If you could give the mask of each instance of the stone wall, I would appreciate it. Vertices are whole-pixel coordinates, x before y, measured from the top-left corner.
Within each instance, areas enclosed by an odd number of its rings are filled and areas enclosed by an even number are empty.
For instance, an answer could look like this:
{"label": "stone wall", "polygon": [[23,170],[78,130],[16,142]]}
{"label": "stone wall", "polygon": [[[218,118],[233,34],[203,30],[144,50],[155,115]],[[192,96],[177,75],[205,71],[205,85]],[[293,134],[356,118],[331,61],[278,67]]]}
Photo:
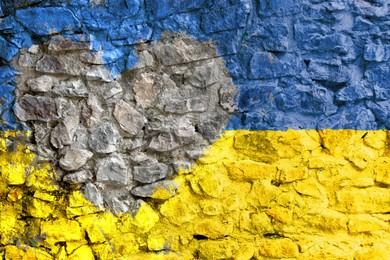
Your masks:
{"label": "stone wall", "polygon": [[390,95],[389,79],[390,71],[389,5],[388,1],[248,0],[231,1],[209,0],[5,0],[0,3],[0,167],[0,258],[11,259],[254,259],[385,259],[389,255],[390,169],[389,149]]}

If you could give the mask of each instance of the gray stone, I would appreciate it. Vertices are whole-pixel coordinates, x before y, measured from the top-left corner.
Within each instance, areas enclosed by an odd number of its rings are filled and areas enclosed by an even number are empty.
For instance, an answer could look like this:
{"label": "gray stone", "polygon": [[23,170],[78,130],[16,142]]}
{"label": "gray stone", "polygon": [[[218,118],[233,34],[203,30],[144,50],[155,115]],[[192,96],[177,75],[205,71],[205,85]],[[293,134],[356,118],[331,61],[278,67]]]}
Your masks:
{"label": "gray stone", "polygon": [[203,112],[207,111],[208,107],[209,97],[205,95],[202,95],[202,96],[185,99],[175,99],[169,101],[171,102],[166,102],[166,104],[164,107],[164,111],[171,113],[183,114],[193,112]]}
{"label": "gray stone", "polygon": [[47,75],[43,75],[37,78],[29,79],[26,83],[31,90],[31,91],[38,92],[46,92],[50,91],[53,86],[53,78]]}
{"label": "gray stone", "polygon": [[155,81],[155,78],[152,73],[144,73],[146,74],[142,74],[137,77],[134,83],[133,89],[135,94],[135,99],[137,103],[140,107],[145,108],[150,107],[155,101],[159,94],[161,90],[161,86]]}
{"label": "gray stone", "polygon": [[87,71],[85,75],[88,81],[89,80],[94,80],[106,82],[112,82],[114,79],[114,75],[107,70],[104,66],[100,66],[96,65],[97,66],[93,66]]}
{"label": "gray stone", "polygon": [[124,185],[128,185],[130,181],[130,177],[131,171],[122,155],[116,154],[96,161],[96,180],[101,182],[105,182]]}
{"label": "gray stone", "polygon": [[174,181],[168,180],[162,180],[164,181],[159,181],[151,184],[137,187],[131,190],[131,194],[132,194],[139,197],[149,198],[147,197],[154,198],[153,194],[158,190],[163,189],[161,190],[167,191],[166,192],[163,197],[159,196],[158,199],[167,199],[174,196],[176,193],[178,188],[178,184]]}
{"label": "gray stone", "polygon": [[151,183],[164,178],[168,175],[168,166],[164,164],[160,163],[158,163],[148,166],[135,166],[134,168],[133,179],[142,183]]}
{"label": "gray stone", "polygon": [[197,149],[195,150],[188,150],[186,151],[186,155],[191,159],[195,160],[201,157],[204,153],[203,149]]}
{"label": "gray stone", "polygon": [[175,138],[172,134],[168,132],[164,132],[152,138],[151,142],[149,144],[148,148],[154,151],[160,152],[164,152],[171,151],[179,147],[179,143],[175,140]]}
{"label": "gray stone", "polygon": [[73,137],[76,129],[69,125],[64,122],[61,122],[58,124],[52,129],[50,139],[51,144],[55,147],[59,149],[65,147],[63,146],[69,145],[73,143]]}
{"label": "gray stone", "polygon": [[130,210],[129,206],[129,203],[125,203],[128,201],[122,201],[117,198],[112,198],[110,202],[109,203],[110,208],[111,208],[116,215],[125,213]]}
{"label": "gray stone", "polygon": [[120,102],[116,104],[113,114],[122,129],[128,133],[132,135],[136,135],[141,131],[144,126],[145,122],[147,121],[145,117],[139,112],[127,103],[123,101],[118,101]]}
{"label": "gray stone", "polygon": [[104,99],[108,99],[122,92],[123,91],[122,86],[116,81],[114,81],[104,85],[104,90],[102,94],[102,95]]}
{"label": "gray stone", "polygon": [[73,184],[80,184],[92,179],[93,175],[92,174],[89,170],[82,170],[72,173],[70,173],[64,176],[63,179],[66,182]]}
{"label": "gray stone", "polygon": [[102,194],[95,185],[90,182],[88,182],[82,190],[86,198],[87,199],[95,205],[99,207],[103,207],[103,203],[104,203]]}
{"label": "gray stone", "polygon": [[59,160],[59,164],[61,168],[67,171],[72,171],[77,170],[83,166],[88,160],[92,158],[93,154],[93,153],[87,150],[79,149],[68,149],[64,157]]}
{"label": "gray stone", "polygon": [[154,58],[152,54],[149,51],[145,50],[141,52],[140,52],[138,56],[138,60],[139,60],[136,66],[138,68],[150,67],[154,65]]}
{"label": "gray stone", "polygon": [[192,164],[190,162],[178,160],[172,163],[174,169],[176,173],[180,173],[182,171],[186,171],[191,169],[192,168]]}
{"label": "gray stone", "polygon": [[22,121],[37,120],[46,122],[58,119],[57,108],[55,102],[52,98],[40,96],[34,96],[27,94],[18,100],[15,106],[15,115]]}
{"label": "gray stone", "polygon": [[104,111],[99,101],[98,97],[91,93],[88,98],[86,102],[82,104],[81,115],[83,119],[84,119],[87,126],[89,127],[94,124],[99,124],[101,120]]}
{"label": "gray stone", "polygon": [[123,139],[120,143],[120,150],[129,151],[145,146],[146,142],[143,137],[138,137],[140,138],[126,139],[128,138]]}
{"label": "gray stone", "polygon": [[116,151],[116,146],[118,142],[118,139],[119,135],[116,129],[113,125],[113,124],[108,122],[104,122],[95,126],[91,129],[91,134],[88,143],[90,148],[94,151],[98,153],[111,153],[115,151]]}
{"label": "gray stone", "polygon": [[202,115],[201,118],[200,123],[197,128],[201,135],[205,138],[211,142],[215,141],[223,131],[223,126],[226,125],[226,124],[228,120],[228,116],[224,114],[220,114],[214,113],[216,114],[212,114]]}
{"label": "gray stone", "polygon": [[64,120],[69,122],[65,122],[67,123],[71,123],[74,125],[78,125],[79,119],[80,114],[79,109],[76,104],[72,100],[60,97],[61,98],[56,98],[57,114]]}
{"label": "gray stone", "polygon": [[194,125],[191,122],[188,118],[181,118],[175,122],[172,127],[173,128],[173,132],[174,134],[180,142],[181,145],[188,144],[194,142],[196,133]]}
{"label": "gray stone", "polygon": [[37,62],[36,69],[37,71],[47,73],[57,73],[66,74],[67,72],[65,65],[58,57],[50,56],[46,56]]}
{"label": "gray stone", "polygon": [[63,117],[63,120],[53,128],[51,133],[50,140],[53,146],[57,148],[62,148],[66,145],[71,145],[74,141],[74,135],[77,129],[79,122],[79,118],[78,111],[74,104],[64,99],[58,99],[56,103],[57,105],[60,116]]}
{"label": "gray stone", "polygon": [[40,124],[36,123],[35,122],[33,131],[34,135],[34,138],[36,143],[41,143],[45,142],[50,133],[50,129],[47,124]]}
{"label": "gray stone", "polygon": [[135,163],[145,165],[149,164],[153,164],[157,163],[157,160],[151,157],[144,153],[136,151],[130,154],[130,160]]}
{"label": "gray stone", "polygon": [[32,152],[34,152],[37,156],[36,161],[39,162],[44,162],[42,161],[49,162],[53,162],[55,157],[56,157],[56,152],[51,149],[50,147],[40,144],[38,145],[33,145],[29,146]]}
{"label": "gray stone", "polygon": [[205,88],[211,85],[221,81],[226,78],[224,71],[219,68],[217,63],[213,61],[197,66],[194,70],[189,71],[184,75],[185,79],[185,84],[188,84],[195,87],[201,88]]}
{"label": "gray stone", "polygon": [[72,143],[70,147],[74,149],[84,149],[88,150],[89,146],[88,147],[88,142],[89,136],[87,128],[84,127],[79,125],[76,129],[74,133],[73,138],[74,142]]}
{"label": "gray stone", "polygon": [[55,93],[62,96],[67,97],[87,97],[89,92],[89,91],[85,84],[81,79],[79,79],[75,80],[63,81],[58,84],[54,86],[53,91]]}

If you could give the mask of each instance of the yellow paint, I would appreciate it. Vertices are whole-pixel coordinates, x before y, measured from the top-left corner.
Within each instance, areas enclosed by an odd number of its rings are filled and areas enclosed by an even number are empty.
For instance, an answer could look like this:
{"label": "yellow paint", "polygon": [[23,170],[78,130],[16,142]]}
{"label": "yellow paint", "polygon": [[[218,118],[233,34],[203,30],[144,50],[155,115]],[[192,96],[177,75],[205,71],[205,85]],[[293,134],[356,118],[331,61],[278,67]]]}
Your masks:
{"label": "yellow paint", "polygon": [[78,189],[66,190],[62,187],[51,165],[34,161],[34,154],[30,152],[26,145],[20,144],[13,150],[7,148],[7,137],[27,134],[20,132],[6,132],[0,139],[0,255],[7,259],[108,259],[249,259],[279,258],[298,259],[363,259],[379,257],[390,254],[390,219],[386,213],[390,211],[390,132],[383,131],[326,130],[322,131],[255,131],[227,131],[205,153],[192,168],[176,177],[179,188],[173,197],[174,191],[158,188],[150,201],[142,203],[136,215],[125,214],[116,216],[91,204]]}

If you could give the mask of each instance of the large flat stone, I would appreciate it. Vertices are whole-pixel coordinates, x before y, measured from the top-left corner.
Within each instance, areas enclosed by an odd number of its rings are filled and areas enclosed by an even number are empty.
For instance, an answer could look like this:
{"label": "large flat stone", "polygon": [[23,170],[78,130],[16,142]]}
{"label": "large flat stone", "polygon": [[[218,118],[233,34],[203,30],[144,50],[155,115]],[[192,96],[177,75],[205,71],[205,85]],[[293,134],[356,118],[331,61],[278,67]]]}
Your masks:
{"label": "large flat stone", "polygon": [[59,33],[63,31],[79,29],[80,23],[74,15],[69,9],[61,7],[33,7],[35,8],[21,9],[16,11],[16,16],[17,20],[34,33],[41,36]]}

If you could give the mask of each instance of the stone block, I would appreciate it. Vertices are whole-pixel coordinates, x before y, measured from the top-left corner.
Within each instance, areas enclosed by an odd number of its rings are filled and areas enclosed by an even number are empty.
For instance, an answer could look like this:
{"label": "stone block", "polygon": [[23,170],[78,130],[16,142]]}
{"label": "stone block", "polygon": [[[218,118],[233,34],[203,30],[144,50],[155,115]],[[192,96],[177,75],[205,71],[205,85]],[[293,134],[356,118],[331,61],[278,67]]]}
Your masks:
{"label": "stone block", "polygon": [[272,206],[273,204],[274,198],[277,198],[282,192],[279,188],[273,185],[272,185],[270,180],[258,180],[253,183],[252,188],[248,197],[248,203],[254,207],[259,207],[268,208]]}
{"label": "stone block", "polygon": [[348,226],[349,232],[353,234],[367,232],[375,233],[377,231],[384,230],[388,230],[389,224],[379,219],[368,214],[359,214],[357,215],[350,215],[349,218]]}
{"label": "stone block", "polygon": [[275,95],[275,100],[277,105],[280,110],[287,112],[295,111],[301,114],[314,115],[330,115],[336,113],[337,107],[333,101],[334,97],[333,92],[323,87],[315,85],[298,85],[283,89],[281,92]]}
{"label": "stone block", "polygon": [[372,111],[363,106],[359,105],[349,106],[343,107],[339,109],[337,114],[328,117],[318,122],[318,129],[324,129],[328,128],[337,129],[376,129],[377,125],[375,117]]}
{"label": "stone block", "polygon": [[390,58],[385,56],[390,56],[390,54],[388,54],[387,55],[385,46],[381,44],[377,44],[369,43],[371,44],[366,44],[364,47],[364,59],[368,61],[374,61],[379,62],[389,59],[387,58]]}
{"label": "stone block", "polygon": [[286,52],[289,47],[289,41],[290,31],[287,23],[282,19],[276,19],[262,20],[258,19],[251,27],[249,27],[243,42],[247,42],[255,46],[262,46],[264,50],[272,52]]}
{"label": "stone block", "polygon": [[277,169],[275,165],[266,164],[248,160],[242,160],[237,162],[233,161],[223,161],[224,166],[228,169],[229,176],[232,180],[245,181],[261,180],[265,179],[274,180],[276,176]]}
{"label": "stone block", "polygon": [[48,97],[34,96],[27,94],[20,99],[16,106],[15,111],[16,116],[22,121],[37,120],[47,122],[58,119],[57,108],[56,104],[54,99]]}
{"label": "stone block", "polygon": [[162,133],[158,135],[153,137],[149,144],[149,149],[159,152],[164,152],[171,151],[177,149],[180,145],[177,141],[173,134],[168,132],[169,133]]}
{"label": "stone block", "polygon": [[38,92],[46,92],[50,91],[53,86],[53,78],[47,75],[43,75],[36,78],[29,79],[26,83],[27,85],[31,90],[31,91]]}
{"label": "stone block", "polygon": [[311,61],[309,65],[308,70],[309,73],[311,78],[315,80],[329,81],[330,82],[341,83],[346,82],[350,80],[350,75],[349,70],[347,67],[340,65],[330,65],[322,62],[316,61]]}
{"label": "stone block", "polygon": [[380,123],[384,124],[385,127],[388,128],[390,127],[389,116],[390,118],[390,100],[385,100],[387,101],[379,101],[375,102],[369,101],[367,102],[367,106],[372,112],[375,116],[375,117],[379,124]]}
{"label": "stone block", "polygon": [[116,154],[97,160],[95,166],[96,180],[100,182],[104,182],[116,184],[127,185],[130,183],[131,177],[131,170],[128,165],[128,164],[121,154]]}
{"label": "stone block", "polygon": [[135,135],[139,133],[142,129],[147,120],[143,115],[134,108],[127,103],[123,101],[119,101],[116,105],[113,114],[115,118],[118,122],[121,128],[125,131],[131,135]]}
{"label": "stone block", "polygon": [[220,220],[222,219],[214,218],[204,218],[206,219],[199,220],[195,223],[194,228],[194,232],[199,235],[202,235],[206,237],[211,240],[215,239],[219,239],[231,235],[233,231],[233,222],[225,221]]}
{"label": "stone block", "polygon": [[367,66],[364,75],[367,79],[368,83],[372,85],[377,85],[382,88],[387,89],[389,89],[390,79],[389,75],[390,73],[390,67],[388,62],[383,62],[378,64],[370,63]]}
{"label": "stone block", "polygon": [[72,173],[70,173],[66,175],[63,177],[63,181],[74,184],[80,184],[92,179],[93,175],[92,174],[89,170],[82,170]]}
{"label": "stone block", "polygon": [[68,149],[64,157],[59,160],[59,164],[61,168],[67,171],[72,171],[77,170],[83,166],[88,160],[92,158],[93,154],[90,151],[82,149]]}
{"label": "stone block", "polygon": [[[64,32],[62,31],[75,30],[80,27],[80,23],[74,15],[69,9],[62,7],[33,7],[26,9],[21,9],[17,10],[15,15],[17,19],[21,24],[34,33],[40,36],[49,35]],[[58,19],[59,16],[62,19]]]}
{"label": "stone block", "polygon": [[117,150],[116,146],[118,141],[119,135],[119,134],[116,128],[112,124],[108,122],[104,122],[95,126],[91,129],[91,134],[88,143],[91,149],[96,152],[99,153],[111,153]]}
{"label": "stone block", "polygon": [[233,258],[233,257],[239,249],[240,247],[238,243],[235,240],[226,238],[228,239],[216,240],[212,240],[201,242],[199,245],[199,255],[202,259],[213,260],[224,259],[228,259]]}
{"label": "stone block", "polygon": [[167,175],[169,170],[167,165],[161,163],[157,163],[149,166],[135,166],[133,176],[134,180],[138,181],[142,183],[152,183],[158,180],[165,178]]}
{"label": "stone block", "polygon": [[271,258],[294,258],[298,256],[299,254],[299,250],[298,245],[288,238],[281,238],[279,239],[266,239],[262,244],[260,247],[259,252],[260,255]]}
{"label": "stone block", "polygon": [[110,12],[118,16],[123,17],[133,17],[139,13],[143,8],[144,2],[141,0],[110,0],[110,1],[107,7]]}
{"label": "stone block", "polygon": [[73,139],[76,129],[77,125],[75,125],[75,121],[73,120],[68,120],[65,122],[61,122],[56,125],[52,130],[50,136],[50,141],[53,146],[59,149],[64,147],[64,146],[72,144],[75,140]]}
{"label": "stone block", "polygon": [[246,23],[246,19],[248,14],[243,10],[235,7],[228,7],[230,8],[223,9],[213,10],[203,15],[201,21],[201,27],[207,34],[223,31],[231,30],[239,28],[245,27]]}
{"label": "stone block", "polygon": [[302,218],[305,224],[296,224],[299,225],[303,225],[303,228],[308,230],[310,232],[322,232],[329,233],[333,234],[341,232],[347,232],[347,227],[348,219],[347,215],[341,213],[333,210],[326,209],[322,209],[321,211],[315,214],[305,215]]}
{"label": "stone block", "polygon": [[82,189],[86,199],[93,203],[95,205],[99,207],[103,207],[103,198],[102,191],[98,189],[98,187],[92,183],[90,182],[88,182]]}
{"label": "stone block", "polygon": [[89,91],[86,85],[83,80],[79,79],[76,80],[62,81],[57,84],[54,85],[53,92],[64,97],[87,97],[89,92]]}
{"label": "stone block", "polygon": [[287,76],[294,76],[300,73],[304,69],[304,65],[303,61],[297,55],[287,53],[280,56],[276,56],[271,53],[267,52],[255,52],[250,61],[250,73],[249,77],[252,79],[266,79],[282,77]]}
{"label": "stone block", "polygon": [[10,66],[3,66],[1,67],[0,68],[0,84],[6,83],[7,82],[14,78],[15,74],[15,70]]}
{"label": "stone block", "polygon": [[1,36],[0,37],[0,57],[6,61],[10,62],[12,58],[17,55],[19,51],[17,47],[9,42]]}
{"label": "stone block", "polygon": [[295,183],[294,188],[298,193],[302,195],[309,196],[321,199],[327,200],[327,195],[325,190],[323,186],[318,183],[315,179],[309,179]]}
{"label": "stone block", "polygon": [[381,101],[390,99],[390,88],[385,87],[387,86],[382,86],[378,84],[375,84],[373,87],[375,99]]}
{"label": "stone block", "polygon": [[365,189],[353,188],[347,188],[340,190],[336,192],[337,203],[334,208],[342,212],[351,213],[358,213],[356,214],[364,213],[368,214],[373,213],[385,213],[390,211],[390,190],[386,188],[374,187],[363,188]]}
{"label": "stone block", "polygon": [[151,198],[161,200],[165,200],[170,198],[174,196],[175,195],[178,188],[178,184],[176,182],[169,180],[165,180],[161,181],[158,181],[151,184],[137,187],[131,190],[132,194],[138,197],[147,198]]}
{"label": "stone block", "polygon": [[358,101],[356,100],[367,99],[373,97],[373,92],[371,88],[361,83],[355,83],[355,85],[350,85],[339,90],[335,95],[337,101],[343,102]]}
{"label": "stone block", "polygon": [[374,164],[374,171],[376,175],[376,181],[382,183],[386,185],[390,185],[390,158],[386,157],[381,157],[377,159]]}
{"label": "stone block", "polygon": [[63,241],[61,242],[70,241],[78,241],[83,239],[84,235],[80,226],[77,221],[73,220],[69,220],[65,218],[59,218],[59,219],[51,221],[50,220],[42,221],[40,226],[41,228],[41,234],[46,236],[49,239],[55,239],[55,241]]}

